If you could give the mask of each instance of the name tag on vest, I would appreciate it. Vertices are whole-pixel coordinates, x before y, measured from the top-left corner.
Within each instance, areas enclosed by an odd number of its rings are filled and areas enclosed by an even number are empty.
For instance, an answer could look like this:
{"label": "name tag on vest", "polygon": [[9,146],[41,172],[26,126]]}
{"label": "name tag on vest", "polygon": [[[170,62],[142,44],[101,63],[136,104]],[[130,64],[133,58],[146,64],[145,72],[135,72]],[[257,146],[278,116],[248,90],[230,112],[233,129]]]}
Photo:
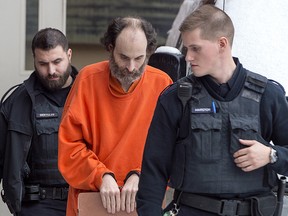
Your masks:
{"label": "name tag on vest", "polygon": [[192,113],[201,114],[208,114],[213,113],[215,112],[211,109],[213,108],[207,107],[206,108],[204,107],[202,108],[192,108]]}
{"label": "name tag on vest", "polygon": [[58,117],[58,113],[36,113],[36,118],[38,119],[53,118],[57,118]]}

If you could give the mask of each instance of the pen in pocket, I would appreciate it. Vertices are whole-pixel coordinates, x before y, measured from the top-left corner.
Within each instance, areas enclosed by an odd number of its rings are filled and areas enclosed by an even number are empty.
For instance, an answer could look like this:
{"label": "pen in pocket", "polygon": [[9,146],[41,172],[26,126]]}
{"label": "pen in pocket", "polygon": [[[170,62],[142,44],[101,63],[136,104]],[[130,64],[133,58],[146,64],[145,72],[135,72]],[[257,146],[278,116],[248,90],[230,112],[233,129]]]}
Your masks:
{"label": "pen in pocket", "polygon": [[213,113],[216,113],[216,106],[214,101],[212,101],[212,109]]}

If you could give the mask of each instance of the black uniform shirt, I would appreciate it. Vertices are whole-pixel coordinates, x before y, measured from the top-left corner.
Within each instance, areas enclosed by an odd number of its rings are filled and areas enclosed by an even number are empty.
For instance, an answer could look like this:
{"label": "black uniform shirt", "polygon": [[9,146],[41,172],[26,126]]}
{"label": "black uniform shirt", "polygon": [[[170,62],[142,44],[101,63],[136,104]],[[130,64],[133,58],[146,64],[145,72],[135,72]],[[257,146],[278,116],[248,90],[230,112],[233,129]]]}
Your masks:
{"label": "black uniform shirt", "polygon": [[[170,88],[166,89],[159,98],[147,137],[143,158],[141,174],[139,185],[139,190],[137,194],[137,208],[139,215],[160,215],[162,202],[170,175],[173,159],[174,148],[177,142],[179,123],[182,117],[182,105],[177,96],[177,84],[173,84]],[[288,105],[282,88],[273,82],[268,81],[267,85],[260,102],[260,113],[261,133],[263,138],[268,142],[273,141],[278,154],[278,161],[272,165],[268,165],[276,172],[288,176],[288,141],[287,137],[288,123]],[[218,100],[225,101],[231,101],[234,97],[238,95],[242,88],[246,78],[247,70],[241,65],[237,59],[234,59],[237,66],[232,77],[228,82],[228,92],[224,95],[220,96],[219,87],[208,77],[197,78],[205,87],[211,96]],[[189,181],[193,181],[192,177]]]}

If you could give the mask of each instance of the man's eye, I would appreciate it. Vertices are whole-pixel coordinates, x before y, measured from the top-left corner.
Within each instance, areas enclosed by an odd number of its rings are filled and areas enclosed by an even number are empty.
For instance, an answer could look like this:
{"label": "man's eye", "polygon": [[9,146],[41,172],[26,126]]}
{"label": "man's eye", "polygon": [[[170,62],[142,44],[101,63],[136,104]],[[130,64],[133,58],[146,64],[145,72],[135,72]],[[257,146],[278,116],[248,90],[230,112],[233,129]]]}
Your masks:
{"label": "man's eye", "polygon": [[121,56],[121,59],[123,60],[127,60],[130,59],[126,56]]}
{"label": "man's eye", "polygon": [[191,50],[194,52],[199,52],[200,50],[200,48],[198,47],[191,47]]}
{"label": "man's eye", "polygon": [[58,60],[54,61],[54,64],[58,64],[62,61],[61,60]]}

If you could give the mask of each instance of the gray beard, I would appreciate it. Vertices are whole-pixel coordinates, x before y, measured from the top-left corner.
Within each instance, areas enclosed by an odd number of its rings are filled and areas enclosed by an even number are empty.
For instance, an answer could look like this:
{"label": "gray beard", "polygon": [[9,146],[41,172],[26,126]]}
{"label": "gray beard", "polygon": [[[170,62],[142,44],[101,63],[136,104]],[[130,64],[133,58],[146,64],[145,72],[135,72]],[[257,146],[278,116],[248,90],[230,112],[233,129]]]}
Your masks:
{"label": "gray beard", "polygon": [[148,60],[146,59],[139,69],[134,69],[134,71],[133,72],[129,72],[125,67],[125,69],[121,69],[117,64],[112,54],[111,54],[109,59],[110,69],[112,76],[114,77],[121,83],[122,87],[126,89],[126,91],[127,91],[129,87],[133,84],[133,82],[139,79],[143,74],[145,68],[147,64]]}

